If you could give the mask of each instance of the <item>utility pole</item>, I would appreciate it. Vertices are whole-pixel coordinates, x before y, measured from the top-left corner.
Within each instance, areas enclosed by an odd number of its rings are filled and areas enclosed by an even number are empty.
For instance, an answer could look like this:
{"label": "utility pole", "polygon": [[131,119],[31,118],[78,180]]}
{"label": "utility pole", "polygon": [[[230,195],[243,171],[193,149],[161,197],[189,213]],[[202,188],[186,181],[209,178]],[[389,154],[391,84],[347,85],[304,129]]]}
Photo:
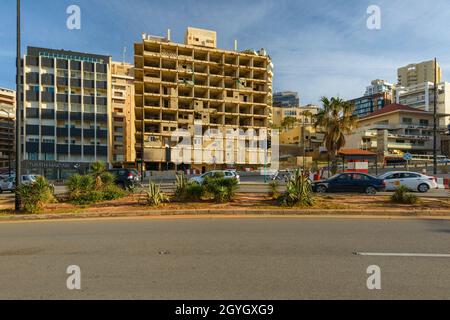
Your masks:
{"label": "utility pole", "polygon": [[[21,103],[22,99],[21,88],[21,9],[20,0],[17,0],[17,34],[16,38],[17,42],[17,60],[16,91],[16,151],[16,176],[15,183],[17,189],[20,186],[21,182],[21,125]],[[16,211],[20,210],[20,199],[17,193],[15,193],[15,209]]]}
{"label": "utility pole", "polygon": [[437,79],[437,60],[435,57],[434,62],[434,73],[435,71],[434,78],[434,102],[433,123],[433,174],[437,176],[437,164],[438,166],[437,159],[437,127],[438,123],[437,110],[438,88]]}

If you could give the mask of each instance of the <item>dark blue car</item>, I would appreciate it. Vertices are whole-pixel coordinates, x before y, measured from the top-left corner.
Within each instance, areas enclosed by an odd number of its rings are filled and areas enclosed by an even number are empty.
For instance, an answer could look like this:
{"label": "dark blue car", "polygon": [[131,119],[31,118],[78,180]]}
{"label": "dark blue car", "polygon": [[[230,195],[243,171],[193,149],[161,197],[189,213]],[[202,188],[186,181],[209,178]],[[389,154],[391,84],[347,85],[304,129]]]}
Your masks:
{"label": "dark blue car", "polygon": [[313,191],[318,193],[335,192],[350,192],[371,194],[371,195],[375,194],[379,191],[384,191],[386,186],[384,180],[376,178],[372,176],[366,174],[360,173],[344,173],[338,174],[326,180],[319,181],[312,183],[312,187]]}

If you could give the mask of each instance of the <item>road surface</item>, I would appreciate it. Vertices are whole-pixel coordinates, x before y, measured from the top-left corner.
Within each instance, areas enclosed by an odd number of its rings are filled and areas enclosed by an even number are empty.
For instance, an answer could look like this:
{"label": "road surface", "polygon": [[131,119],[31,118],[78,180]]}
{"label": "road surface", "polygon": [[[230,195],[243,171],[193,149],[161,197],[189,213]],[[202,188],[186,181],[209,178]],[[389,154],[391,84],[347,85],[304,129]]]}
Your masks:
{"label": "road surface", "polygon": [[[0,223],[0,299],[226,299],[432,299],[450,299],[450,255],[450,225],[450,221],[432,220],[344,220],[289,218],[259,218],[159,219],[144,218],[48,222]],[[66,270],[69,265],[78,265],[81,270],[81,291],[71,291],[66,288]],[[381,290],[367,290],[367,268],[372,265],[381,267]],[[368,255],[354,255],[356,251]]]}

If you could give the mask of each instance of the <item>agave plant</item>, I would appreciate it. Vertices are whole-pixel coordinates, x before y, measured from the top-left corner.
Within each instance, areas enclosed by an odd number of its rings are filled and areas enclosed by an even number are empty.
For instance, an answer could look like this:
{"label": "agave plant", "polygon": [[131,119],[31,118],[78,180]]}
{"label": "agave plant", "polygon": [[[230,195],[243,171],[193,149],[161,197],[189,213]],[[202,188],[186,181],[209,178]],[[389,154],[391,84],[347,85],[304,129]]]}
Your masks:
{"label": "agave plant", "polygon": [[184,200],[187,195],[186,193],[188,185],[188,181],[184,173],[182,173],[176,175],[176,186],[175,197],[180,200]]}
{"label": "agave plant", "polygon": [[296,170],[288,182],[286,186],[286,191],[280,198],[281,204],[287,206],[293,207],[294,206],[314,206],[314,199],[312,193],[311,183],[308,177],[300,172],[300,170]]}
{"label": "agave plant", "polygon": [[162,193],[160,186],[156,185],[154,182],[150,182],[148,189],[146,192],[146,196],[147,204],[150,206],[158,206],[165,202],[169,202],[169,199],[163,191]]}

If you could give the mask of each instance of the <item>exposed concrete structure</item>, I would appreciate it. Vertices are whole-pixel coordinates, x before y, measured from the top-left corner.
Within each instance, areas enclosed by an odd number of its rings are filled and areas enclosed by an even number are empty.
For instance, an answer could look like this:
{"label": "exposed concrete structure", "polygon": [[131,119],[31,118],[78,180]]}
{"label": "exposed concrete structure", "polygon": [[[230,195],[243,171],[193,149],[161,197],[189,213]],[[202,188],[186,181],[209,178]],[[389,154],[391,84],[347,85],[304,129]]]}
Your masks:
{"label": "exposed concrete structure", "polygon": [[[270,58],[264,50],[239,52],[216,49],[216,36],[214,31],[188,28],[185,44],[174,43],[167,38],[143,35],[143,42],[135,44],[135,104],[136,126],[136,151],[138,163],[144,156],[145,170],[180,169],[199,169],[203,171],[211,167],[226,166],[222,160],[227,155],[220,140],[218,146],[204,140],[206,132],[225,135],[230,130],[245,130],[254,129],[257,136],[270,129],[272,122],[272,88],[273,66]],[[181,132],[187,133],[193,141],[193,148],[191,154],[183,153],[183,163],[173,164],[172,151],[180,142],[176,137]],[[255,163],[249,160],[256,151],[249,147],[245,149],[245,159],[236,162],[236,166],[253,167],[262,165],[264,161],[259,160]],[[214,148],[219,155],[212,166],[210,159],[197,160],[196,151],[202,153],[206,148]]]}

